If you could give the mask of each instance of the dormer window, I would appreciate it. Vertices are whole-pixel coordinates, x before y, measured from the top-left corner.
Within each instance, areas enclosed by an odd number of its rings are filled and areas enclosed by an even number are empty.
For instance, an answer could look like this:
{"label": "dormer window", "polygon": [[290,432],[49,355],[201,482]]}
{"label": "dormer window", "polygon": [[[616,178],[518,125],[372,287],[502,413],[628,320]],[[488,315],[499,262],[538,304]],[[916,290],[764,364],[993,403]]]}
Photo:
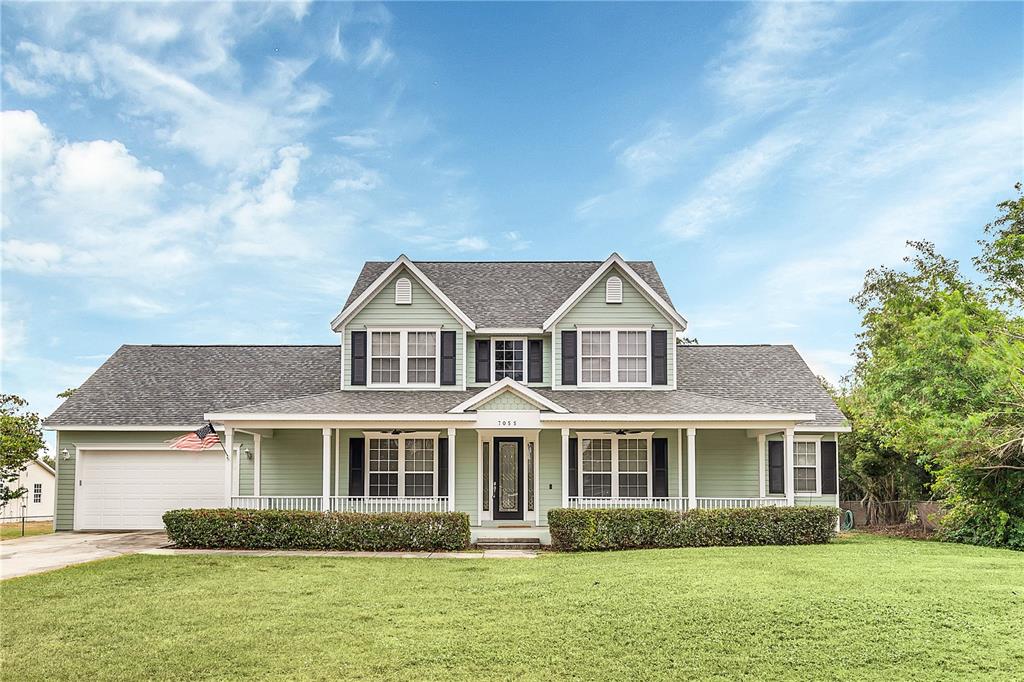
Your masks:
{"label": "dormer window", "polygon": [[611,304],[622,304],[622,280],[617,276],[611,276],[606,282],[606,303]]}
{"label": "dormer window", "polygon": [[412,303],[412,291],[410,279],[403,277],[396,280],[395,291],[395,303],[401,305],[407,305]]}

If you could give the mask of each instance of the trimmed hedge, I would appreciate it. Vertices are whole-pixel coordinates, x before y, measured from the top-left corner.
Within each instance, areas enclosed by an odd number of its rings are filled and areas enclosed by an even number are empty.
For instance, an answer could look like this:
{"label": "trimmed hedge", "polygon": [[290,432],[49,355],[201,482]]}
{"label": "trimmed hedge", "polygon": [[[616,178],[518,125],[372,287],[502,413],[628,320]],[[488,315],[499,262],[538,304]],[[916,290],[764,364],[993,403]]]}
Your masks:
{"label": "trimmed hedge", "polygon": [[380,513],[374,514],[352,513],[326,513],[303,511],[225,509],[183,509],[165,512],[163,519],[169,539],[179,548],[201,548],[382,551],[417,551],[462,550],[470,544],[469,516],[465,513],[455,512]]}
{"label": "trimmed hedge", "polygon": [[645,548],[820,544],[830,542],[834,536],[840,510],[834,507],[811,506],[807,507],[768,507],[745,509],[696,510],[680,513],[657,509],[552,509],[547,513],[553,547],[563,551],[590,551]]}

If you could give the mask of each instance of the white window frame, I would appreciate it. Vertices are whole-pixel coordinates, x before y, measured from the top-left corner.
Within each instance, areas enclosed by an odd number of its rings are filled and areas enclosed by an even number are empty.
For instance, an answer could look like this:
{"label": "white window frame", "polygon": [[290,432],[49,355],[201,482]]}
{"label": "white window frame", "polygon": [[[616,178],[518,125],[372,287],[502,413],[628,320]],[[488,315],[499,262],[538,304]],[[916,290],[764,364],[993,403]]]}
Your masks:
{"label": "white window frame", "polygon": [[[399,434],[393,434],[389,432],[367,432],[363,434],[365,439],[367,458],[364,476],[364,487],[365,497],[371,497],[369,493],[370,468],[369,463],[370,439],[395,439],[399,440],[398,463],[398,498],[405,498],[405,470],[406,440],[421,439],[432,440],[434,452],[432,472],[433,482],[431,497],[437,497],[438,486],[439,432],[410,432]],[[412,473],[428,473],[426,472],[408,472]],[[387,499],[378,496],[377,499]]]}
{"label": "white window frame", "polygon": [[[577,358],[577,386],[588,387],[640,388],[652,386],[652,376],[651,327],[605,327],[581,326],[576,328]],[[618,345],[618,332],[644,332],[647,352],[647,380],[643,382],[619,382],[618,377],[618,366],[619,362]],[[582,362],[583,358],[582,351],[582,332],[608,332],[610,336],[611,372],[609,382],[583,381]]]}
{"label": "white window frame", "polygon": [[[821,495],[821,436],[808,435],[806,436],[794,436],[793,461],[792,467],[794,473],[793,477],[794,495],[804,497],[812,497]],[[796,443],[814,443],[815,491],[795,491],[796,481],[795,473],[797,468],[810,468],[806,466],[798,466],[796,463]]]}
{"label": "white window frame", "polygon": [[[614,499],[619,498],[619,440],[645,440],[647,455],[647,495],[643,497],[632,497],[627,499],[648,499],[653,497],[653,464],[652,460],[653,432],[642,432],[620,435],[613,432],[577,432],[576,436],[579,443],[577,450],[577,487],[578,497],[586,499]],[[612,439],[612,485],[611,498],[597,497],[586,497],[583,493],[583,457],[582,439]],[[625,473],[638,473],[636,472],[621,472]]]}
{"label": "white window frame", "polygon": [[32,503],[37,504],[42,503],[43,489],[43,484],[38,482],[33,484],[32,499]]}
{"label": "white window frame", "polygon": [[528,379],[529,357],[529,345],[527,337],[511,336],[502,336],[498,337],[491,337],[489,345],[490,352],[491,384],[495,383],[499,380],[496,375],[496,342],[501,341],[520,341],[523,345],[523,367],[521,383],[526,384]]}
{"label": "white window frame", "polygon": [[[440,386],[440,370],[441,360],[440,356],[441,336],[442,329],[437,327],[367,327],[367,387],[403,388],[436,388]],[[416,332],[433,332],[435,336],[435,374],[433,383],[409,383],[408,378],[408,334]],[[400,334],[400,379],[398,383],[388,382],[373,382],[373,333],[390,333],[396,332]]]}

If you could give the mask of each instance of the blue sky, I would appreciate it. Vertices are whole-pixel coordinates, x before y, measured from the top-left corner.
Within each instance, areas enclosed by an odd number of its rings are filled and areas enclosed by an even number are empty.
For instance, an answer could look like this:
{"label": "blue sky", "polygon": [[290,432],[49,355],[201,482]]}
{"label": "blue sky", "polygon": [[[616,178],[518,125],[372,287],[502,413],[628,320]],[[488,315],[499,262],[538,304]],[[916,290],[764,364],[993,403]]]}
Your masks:
{"label": "blue sky", "polygon": [[869,266],[900,263],[905,239],[929,238],[948,254],[968,260],[981,228],[1022,175],[1022,4],[410,4],[2,4],[3,110],[3,391],[23,394],[44,415],[57,406],[56,392],[79,383],[122,343],[333,343],[329,327],[363,261],[406,254],[415,259],[603,259],[611,252],[656,261],[677,306],[701,343],[794,343],[818,372],[834,378],[848,370],[858,319],[849,301]]}

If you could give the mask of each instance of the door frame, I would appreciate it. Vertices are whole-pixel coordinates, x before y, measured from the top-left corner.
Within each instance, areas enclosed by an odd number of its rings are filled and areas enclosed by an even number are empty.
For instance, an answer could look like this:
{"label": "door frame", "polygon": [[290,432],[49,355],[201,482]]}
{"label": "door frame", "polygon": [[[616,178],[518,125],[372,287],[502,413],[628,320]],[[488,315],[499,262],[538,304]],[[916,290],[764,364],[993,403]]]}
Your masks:
{"label": "door frame", "polygon": [[[525,438],[521,436],[493,436],[492,441],[492,471],[491,475],[495,483],[492,487],[492,497],[491,502],[492,520],[526,520],[526,515],[524,489],[526,479],[524,470],[525,454]],[[499,478],[499,445],[503,442],[513,442],[517,444],[518,479],[517,491],[518,507],[518,512],[501,512],[498,508],[498,487],[497,482]]]}

